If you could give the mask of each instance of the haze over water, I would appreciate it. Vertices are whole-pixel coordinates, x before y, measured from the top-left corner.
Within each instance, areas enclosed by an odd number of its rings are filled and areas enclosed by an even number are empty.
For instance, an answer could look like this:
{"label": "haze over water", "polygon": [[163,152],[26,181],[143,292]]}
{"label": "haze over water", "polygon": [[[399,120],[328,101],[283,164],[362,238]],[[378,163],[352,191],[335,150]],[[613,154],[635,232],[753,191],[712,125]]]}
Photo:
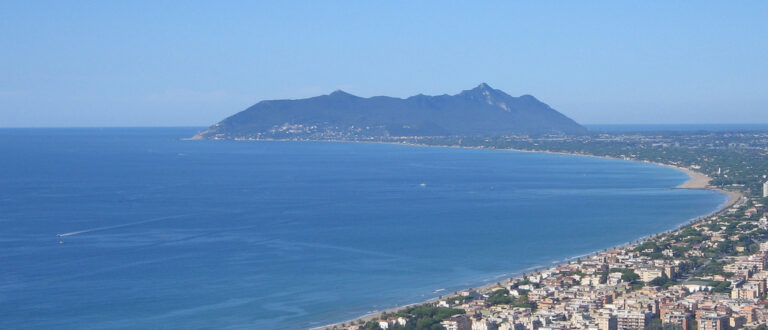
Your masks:
{"label": "haze over water", "polygon": [[302,328],[345,320],[372,311],[414,302],[499,279],[510,274],[612,246],[672,228],[692,218],[716,210],[728,197],[712,191],[668,189],[686,181],[686,174],[668,168],[641,163],[572,156],[487,150],[436,148],[376,144],[292,142],[181,141],[198,131],[193,128],[131,129],[0,129],[0,304],[0,328],[138,328],[155,327],[202,328]]}

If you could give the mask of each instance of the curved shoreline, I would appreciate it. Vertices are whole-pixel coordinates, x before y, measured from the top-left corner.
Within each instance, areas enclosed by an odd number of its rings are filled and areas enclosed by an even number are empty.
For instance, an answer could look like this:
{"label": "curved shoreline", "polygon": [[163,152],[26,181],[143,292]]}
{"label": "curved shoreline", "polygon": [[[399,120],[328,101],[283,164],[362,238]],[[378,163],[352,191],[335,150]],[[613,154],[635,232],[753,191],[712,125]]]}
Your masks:
{"label": "curved shoreline", "polygon": [[[555,261],[550,265],[542,268],[535,266],[519,271],[510,272],[511,276],[507,275],[497,276],[501,280],[475,287],[471,287],[463,290],[480,289],[487,289],[497,286],[498,282],[508,281],[519,278],[521,274],[534,273],[550,268],[568,264],[573,260],[601,254],[607,250],[623,249],[643,242],[653,237],[677,231],[683,228],[723,212],[741,200],[743,196],[740,192],[723,190],[709,185],[711,178],[705,174],[691,169],[674,165],[634,159],[626,159],[607,156],[603,156],[575,153],[517,149],[505,149],[478,147],[467,147],[443,145],[433,145],[410,143],[355,141],[317,141],[324,142],[371,143],[412,146],[466,149],[486,149],[490,150],[524,152],[588,157],[646,163],[678,170],[688,175],[689,179],[676,187],[669,187],[674,189],[711,190],[727,195],[729,199],[722,204],[714,211],[683,222],[668,230],[659,233],[646,235],[620,245],[592,252]],[[361,321],[366,322],[374,319],[385,313],[392,313],[409,307],[436,302],[442,295],[437,297],[366,314],[356,318],[312,328],[310,329],[332,329],[348,323]]]}

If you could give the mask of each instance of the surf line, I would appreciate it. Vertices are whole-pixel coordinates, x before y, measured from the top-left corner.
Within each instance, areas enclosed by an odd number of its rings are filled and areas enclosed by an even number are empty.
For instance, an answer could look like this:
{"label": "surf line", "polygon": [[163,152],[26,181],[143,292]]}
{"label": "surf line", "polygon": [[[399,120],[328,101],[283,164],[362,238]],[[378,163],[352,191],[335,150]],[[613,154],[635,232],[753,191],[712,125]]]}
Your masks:
{"label": "surf line", "polygon": [[55,235],[58,237],[64,237],[93,232],[107,230],[137,225],[165,220],[189,216],[192,214],[184,214],[182,215],[168,216],[149,219],[136,222],[129,223],[111,226],[100,227],[70,232],[66,233],[62,233]]}

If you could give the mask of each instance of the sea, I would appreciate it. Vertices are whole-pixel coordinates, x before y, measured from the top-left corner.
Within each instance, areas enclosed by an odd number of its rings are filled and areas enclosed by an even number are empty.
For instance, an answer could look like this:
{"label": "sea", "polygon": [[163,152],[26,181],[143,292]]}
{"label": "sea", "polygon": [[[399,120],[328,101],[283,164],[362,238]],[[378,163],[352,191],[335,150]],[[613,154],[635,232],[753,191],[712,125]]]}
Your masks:
{"label": "sea", "polygon": [[365,143],[246,141],[187,141],[199,128],[66,128],[0,129],[0,328],[130,329],[145,328],[299,329],[316,327],[486,284],[662,232],[714,211],[726,202],[728,196],[714,191],[671,189],[689,178],[677,170],[645,163],[566,155]]}

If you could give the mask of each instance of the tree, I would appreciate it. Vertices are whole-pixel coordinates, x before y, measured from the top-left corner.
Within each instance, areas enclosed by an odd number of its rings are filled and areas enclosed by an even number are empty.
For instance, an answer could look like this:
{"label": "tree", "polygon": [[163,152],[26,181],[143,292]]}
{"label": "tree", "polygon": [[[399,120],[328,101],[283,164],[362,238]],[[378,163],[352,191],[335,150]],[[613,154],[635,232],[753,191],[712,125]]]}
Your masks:
{"label": "tree", "polygon": [[621,279],[626,282],[631,282],[629,283],[636,281],[641,277],[632,270],[626,270],[622,272],[622,274]]}
{"label": "tree", "polygon": [[658,318],[653,318],[645,328],[645,330],[661,330],[663,329],[661,320]]}

